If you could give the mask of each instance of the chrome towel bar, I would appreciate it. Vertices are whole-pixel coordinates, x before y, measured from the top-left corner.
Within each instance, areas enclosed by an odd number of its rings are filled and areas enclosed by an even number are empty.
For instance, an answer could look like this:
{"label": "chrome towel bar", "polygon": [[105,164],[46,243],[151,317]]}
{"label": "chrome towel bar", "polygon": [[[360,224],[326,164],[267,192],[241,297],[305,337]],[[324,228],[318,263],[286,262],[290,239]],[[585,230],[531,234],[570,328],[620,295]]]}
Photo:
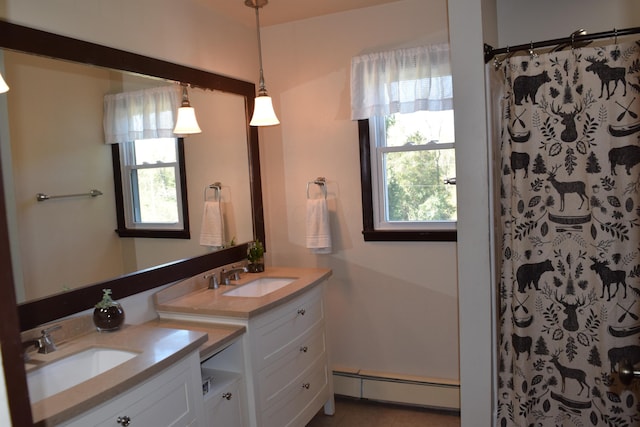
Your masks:
{"label": "chrome towel bar", "polygon": [[96,189],[92,189],[87,193],[83,193],[63,195],[49,195],[42,193],[37,193],[36,198],[38,202],[40,202],[51,199],[61,198],[82,197],[86,196],[95,197],[103,195],[103,193]]}

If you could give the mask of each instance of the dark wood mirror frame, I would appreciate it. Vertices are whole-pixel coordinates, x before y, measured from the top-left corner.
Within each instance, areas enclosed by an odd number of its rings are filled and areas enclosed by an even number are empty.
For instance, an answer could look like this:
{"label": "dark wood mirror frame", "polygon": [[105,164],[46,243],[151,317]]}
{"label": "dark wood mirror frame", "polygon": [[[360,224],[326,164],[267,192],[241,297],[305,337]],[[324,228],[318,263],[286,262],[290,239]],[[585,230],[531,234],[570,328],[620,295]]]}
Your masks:
{"label": "dark wood mirror frame", "polygon": [[[91,308],[102,288],[111,287],[115,299],[120,299],[227,264],[246,258],[247,243],[205,255],[176,261],[38,300],[16,305],[4,187],[0,184],[0,276],[2,280],[0,287],[0,341],[10,415],[13,426],[32,425],[31,408],[28,395],[19,331],[33,328],[44,323]],[[136,54],[14,24],[0,20],[0,48],[146,75],[190,84],[194,87],[238,94],[245,97],[251,197],[253,212],[253,230],[255,238],[265,242],[265,235],[257,128],[249,126],[249,119],[254,107],[255,84],[248,82]]]}

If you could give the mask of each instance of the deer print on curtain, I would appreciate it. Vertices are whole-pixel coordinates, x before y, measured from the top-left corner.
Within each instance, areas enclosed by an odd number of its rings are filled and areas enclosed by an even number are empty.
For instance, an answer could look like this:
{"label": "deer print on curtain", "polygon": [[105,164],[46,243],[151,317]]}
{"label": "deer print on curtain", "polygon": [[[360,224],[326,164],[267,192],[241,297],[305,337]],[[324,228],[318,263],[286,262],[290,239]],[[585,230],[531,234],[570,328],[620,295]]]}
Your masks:
{"label": "deer print on curtain", "polygon": [[500,189],[501,277],[499,293],[498,426],[640,426],[640,386],[624,387],[617,375],[619,362],[626,358],[640,368],[640,161],[640,40],[601,47],[592,47],[537,55],[514,56],[491,70],[500,74],[502,87],[499,94],[500,136]]}

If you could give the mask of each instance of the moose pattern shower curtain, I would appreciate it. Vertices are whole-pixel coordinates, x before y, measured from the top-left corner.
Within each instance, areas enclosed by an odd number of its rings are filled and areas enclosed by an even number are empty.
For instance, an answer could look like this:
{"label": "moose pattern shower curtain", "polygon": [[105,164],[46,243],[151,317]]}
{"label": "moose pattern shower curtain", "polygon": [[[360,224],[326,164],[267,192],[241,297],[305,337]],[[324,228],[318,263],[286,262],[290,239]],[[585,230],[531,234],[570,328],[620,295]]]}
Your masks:
{"label": "moose pattern shower curtain", "polygon": [[491,72],[500,74],[501,87],[498,91],[500,128],[496,147],[499,151],[499,186],[496,190],[500,210],[496,241],[501,255],[499,301],[498,397],[497,426],[640,426],[639,385],[624,386],[616,373],[623,358],[640,367],[640,180],[640,40],[611,45],[516,56],[491,66]]}

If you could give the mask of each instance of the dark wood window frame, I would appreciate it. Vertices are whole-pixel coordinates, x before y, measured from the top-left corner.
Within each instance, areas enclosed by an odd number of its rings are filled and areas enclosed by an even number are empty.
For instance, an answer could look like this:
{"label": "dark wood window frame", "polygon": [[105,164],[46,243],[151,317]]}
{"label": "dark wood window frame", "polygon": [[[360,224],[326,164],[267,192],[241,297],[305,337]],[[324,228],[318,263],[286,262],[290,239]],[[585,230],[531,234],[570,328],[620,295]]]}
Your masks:
{"label": "dark wood window frame", "polygon": [[365,241],[448,241],[457,241],[457,230],[375,230],[374,223],[373,194],[371,164],[371,143],[369,121],[368,119],[358,120],[362,195],[363,227],[363,235]]}
{"label": "dark wood window frame", "polygon": [[183,228],[178,230],[143,228],[127,228],[125,217],[125,208],[122,175],[122,168],[120,156],[120,144],[112,144],[112,159],[114,174],[115,195],[116,200],[117,227],[116,231],[120,237],[166,238],[185,239],[190,239],[189,217],[188,213],[186,172],[184,146],[184,138],[177,138],[177,151],[179,168],[180,192],[182,206]]}

